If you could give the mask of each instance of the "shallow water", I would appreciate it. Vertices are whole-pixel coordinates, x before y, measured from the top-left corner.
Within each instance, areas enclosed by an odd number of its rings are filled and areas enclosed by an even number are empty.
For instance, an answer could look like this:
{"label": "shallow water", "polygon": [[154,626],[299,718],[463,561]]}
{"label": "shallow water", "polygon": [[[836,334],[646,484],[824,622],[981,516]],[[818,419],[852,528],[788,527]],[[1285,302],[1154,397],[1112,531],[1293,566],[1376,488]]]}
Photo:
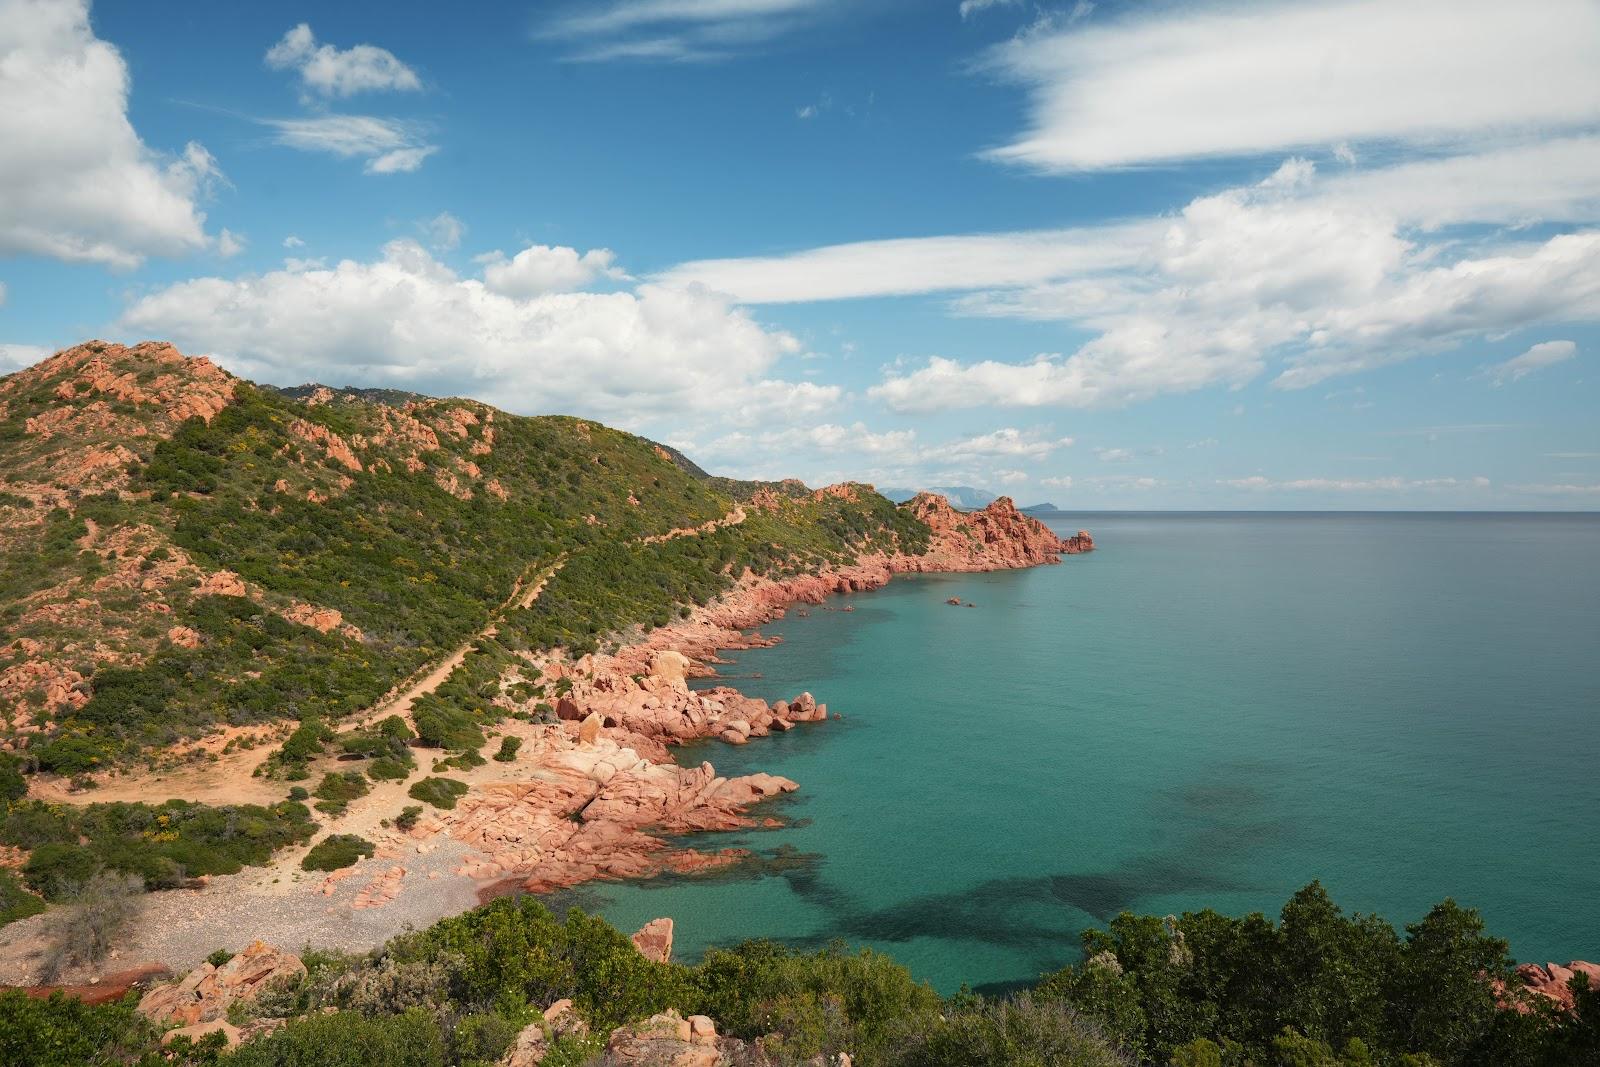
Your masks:
{"label": "shallow water", "polygon": [[1209,906],[1232,913],[1275,911],[1298,886],[1319,877],[1347,910],[1376,911],[1400,926],[1446,895],[1478,908],[1519,959],[1600,959],[1600,515],[1096,514],[1050,520],[1062,532],[1089,526],[1101,550],[1054,567],[995,574],[899,578],[884,590],[850,596],[770,625],[782,645],[732,654],[723,675],[743,690],[773,700],[809,689],[844,718],[733,748],[712,742],[682,753],[683,763],[709,758],[724,775],[764,770],[798,780],[802,791],[775,810],[796,823],[781,831],[699,836],[697,847],[747,846],[776,860],[740,878],[594,886],[570,896],[629,930],[660,914],[676,919],[678,959],[696,960],[706,946],[762,936],[815,945],[836,937],[885,949],[942,990],[1023,981],[1077,958],[1077,932],[1125,909],[1162,914]]}

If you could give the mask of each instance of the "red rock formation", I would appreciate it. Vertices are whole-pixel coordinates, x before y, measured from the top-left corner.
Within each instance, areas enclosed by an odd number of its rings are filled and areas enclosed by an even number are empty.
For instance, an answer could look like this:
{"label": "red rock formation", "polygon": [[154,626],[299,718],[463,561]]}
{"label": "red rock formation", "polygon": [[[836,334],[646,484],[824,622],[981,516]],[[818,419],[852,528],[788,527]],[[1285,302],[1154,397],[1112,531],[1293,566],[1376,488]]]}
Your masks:
{"label": "red rock formation", "polygon": [[670,963],[673,944],[674,924],[670,916],[652,920],[629,938],[641,955],[656,962]]}
{"label": "red rock formation", "polygon": [[363,471],[363,465],[350,446],[340,435],[318,424],[302,419],[296,419],[289,425],[289,432],[302,442],[322,448],[328,458],[355,472]]}
{"label": "red rock formation", "polygon": [[1542,965],[1527,963],[1519,965],[1516,969],[1516,974],[1528,991],[1552,1000],[1561,1010],[1570,1011],[1574,1006],[1574,997],[1568,983],[1577,974],[1587,975],[1591,989],[1600,989],[1600,965],[1584,961],[1572,961],[1565,966],[1552,962]]}
{"label": "red rock formation", "polygon": [[234,1001],[249,1001],[269,985],[297,980],[305,975],[305,967],[297,956],[257,940],[220,967],[205,962],[178,983],[159,986],[150,990],[140,1001],[137,1011],[154,1022],[191,1025],[223,1018]]}
{"label": "red rock formation", "polygon": [[1058,562],[1060,556],[1093,550],[1092,538],[1083,530],[1073,538],[1061,539],[1035,518],[1018,513],[1010,497],[1000,497],[982,510],[964,513],[955,511],[944,497],[922,492],[904,506],[932,530],[931,550],[924,556],[897,559],[895,570],[954,571],[1006,569]]}
{"label": "red rock formation", "polygon": [[243,582],[235,572],[223,570],[209,575],[195,589],[196,595],[212,595],[238,597],[243,597],[248,594]]}

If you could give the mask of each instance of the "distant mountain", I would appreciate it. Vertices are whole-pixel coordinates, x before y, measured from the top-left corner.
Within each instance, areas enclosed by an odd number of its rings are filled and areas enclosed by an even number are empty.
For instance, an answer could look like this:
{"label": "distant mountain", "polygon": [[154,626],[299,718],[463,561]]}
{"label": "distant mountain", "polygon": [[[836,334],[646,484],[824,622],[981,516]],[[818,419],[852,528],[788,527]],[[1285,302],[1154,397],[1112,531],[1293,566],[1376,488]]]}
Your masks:
{"label": "distant mountain", "polygon": [[995,494],[969,486],[927,486],[915,489],[891,488],[880,490],[881,495],[896,503],[901,503],[912,498],[919,492],[930,492],[943,496],[956,508],[966,510],[981,509],[998,498]]}
{"label": "distant mountain", "polygon": [[1026,514],[1046,514],[1059,512],[1061,509],[1056,505],[1050,502],[1046,502],[1023,507],[1019,507],[1019,511]]}

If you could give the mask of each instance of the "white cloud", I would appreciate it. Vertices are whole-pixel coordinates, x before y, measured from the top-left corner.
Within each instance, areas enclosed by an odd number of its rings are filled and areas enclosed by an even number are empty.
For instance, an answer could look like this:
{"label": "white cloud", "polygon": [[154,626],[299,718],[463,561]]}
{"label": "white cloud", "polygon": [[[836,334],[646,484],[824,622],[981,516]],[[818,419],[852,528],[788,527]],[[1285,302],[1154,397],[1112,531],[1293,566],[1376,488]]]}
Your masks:
{"label": "white cloud", "polygon": [[247,243],[245,238],[241,235],[235,234],[227,228],[223,228],[218,236],[217,245],[217,252],[223,258],[231,258],[245,250]]}
{"label": "white cloud", "polygon": [[[1305,160],[1290,160],[1262,182],[1197,199],[1159,226],[1126,223],[1112,225],[1122,243],[1136,238],[1142,245],[1120,247],[1104,266],[1069,267],[1054,278],[980,290],[953,305],[964,314],[1071,323],[1096,335],[1069,355],[1044,355],[1020,364],[990,359],[966,365],[935,357],[921,367],[895,370],[868,393],[903,411],[979,406],[1111,405],[1214,385],[1242,385],[1279,364],[1275,383],[1288,389],[1547,322],[1600,320],[1600,230],[1577,230],[1534,243],[1497,233],[1475,237],[1454,234],[1432,241],[1387,210],[1337,181],[1330,192]],[[1031,260],[1042,276],[1052,270],[1049,254],[1029,245]],[[851,276],[851,263],[834,262],[836,279]],[[853,259],[882,264],[883,256],[852,251]],[[1095,248],[1104,236],[1093,234],[1073,251]],[[998,274],[982,262],[973,273],[988,280]],[[844,249],[824,249],[814,255],[837,260]],[[887,269],[875,282],[880,288],[894,281]],[[912,250],[896,246],[895,255],[915,259]],[[1004,251],[992,248],[994,263],[1005,264]],[[1600,170],[1588,180],[1600,189]]]}
{"label": "white cloud", "polygon": [[896,239],[828,246],[781,256],[706,260],[684,263],[660,275],[660,280],[674,284],[699,283],[746,303],[782,303],[1019,286],[1040,283],[1071,274],[1133,266],[1141,260],[1166,227],[1157,219],[1122,225],[1063,230]]}
{"label": "white cloud", "polygon": [[421,89],[421,81],[415,71],[386,49],[366,44],[359,44],[342,51],[328,44],[318,44],[308,23],[299,23],[265,54],[265,62],[273,69],[298,71],[303,84],[307,89],[327,97],[347,97],[359,92],[378,91],[412,91]]}
{"label": "white cloud", "polygon": [[1401,143],[1434,146],[1470,138],[1572,129],[1593,123],[1600,113],[1600,7],[1588,0],[1542,0],[1536,10],[1495,0],[1353,0],[1315,5],[1279,0],[1249,7],[1159,8],[1156,14],[1135,14],[1089,28],[1028,35],[996,48],[989,58],[993,68],[1032,90],[1031,126],[1020,139],[990,153],[995,159],[1050,169],[1076,170],[1344,144]]}
{"label": "white cloud", "polygon": [[1074,485],[1074,480],[1072,476],[1053,476],[1040,479],[1039,483],[1043,488],[1064,489],[1071,489]]}
{"label": "white cloud", "polygon": [[352,115],[320,115],[302,118],[267,119],[262,122],[275,129],[278,143],[301,150],[326,153],[345,158],[363,158],[365,173],[384,174],[416,171],[425,159],[438,151],[437,146],[426,144],[421,124],[401,120]]}
{"label": "white cloud", "polygon": [[647,60],[693,62],[722,59],[770,40],[802,24],[809,17],[831,5],[832,0],[621,0],[602,6],[576,6],[567,14],[550,19],[540,30],[540,36],[571,42],[577,49],[567,57],[576,61]]}
{"label": "white cloud", "polygon": [[430,246],[436,251],[452,251],[458,248],[466,231],[465,223],[448,212],[441,213],[421,224],[421,229],[428,239]]}
{"label": "white cloud", "polygon": [[164,158],[145,145],[127,118],[130,78],[118,49],[93,35],[86,0],[0,0],[0,146],[0,242],[0,255],[36,255],[121,268],[134,268],[150,255],[179,255],[200,250],[208,244],[197,199],[220,173],[212,156],[192,142],[178,158]]}
{"label": "white cloud", "polygon": [[1536,344],[1514,358],[1488,368],[1485,373],[1497,385],[1515,382],[1534,372],[1575,358],[1578,352],[1575,342],[1568,340],[1556,340]]}
{"label": "white cloud", "polygon": [[52,355],[52,350],[41,346],[0,343],[0,374],[7,374],[30,366]]}
{"label": "white cloud", "polygon": [[494,291],[479,279],[460,277],[412,240],[395,240],[372,262],[345,260],[330,269],[308,267],[233,278],[209,277],[179,283],[141,297],[123,314],[119,327],[140,335],[168,337],[186,351],[215,353],[236,372],[278,383],[320,380],[475,395],[522,411],[572,411],[631,422],[666,414],[732,410],[752,420],[776,412],[811,416],[838,399],[838,390],[772,378],[776,363],[800,348],[793,336],[765,328],[712,294],[647,284],[627,293],[547,293],[520,300]]}
{"label": "white cloud", "polygon": [[961,0],[958,10],[960,16],[964,21],[973,15],[997,6],[1017,6],[1021,0]]}
{"label": "white cloud", "polygon": [[285,237],[281,245],[287,249],[297,249],[305,246],[305,241],[297,236],[292,234]]}
{"label": "white cloud", "polygon": [[509,296],[524,298],[547,292],[563,292],[579,289],[601,278],[618,281],[631,280],[627,273],[614,265],[615,255],[610,249],[595,249],[582,253],[571,247],[532,245],[508,259],[500,249],[475,258],[482,265],[485,283],[491,289]]}
{"label": "white cloud", "polygon": [[3,307],[8,297],[8,291],[6,283],[0,281],[0,307]]}
{"label": "white cloud", "polygon": [[1220,480],[1217,484],[1232,488],[1266,492],[1275,491],[1306,492],[1366,492],[1387,493],[1465,489],[1487,489],[1491,483],[1487,478],[1481,476],[1468,479],[1448,478],[1412,479],[1396,476],[1369,479],[1311,478],[1276,480],[1258,475],[1242,478]]}
{"label": "white cloud", "polygon": [[848,425],[830,422],[760,431],[740,430],[700,443],[685,440],[674,442],[702,461],[752,477],[777,477],[802,471],[819,480],[864,479],[879,485],[896,485],[1007,484],[1028,476],[1011,466],[994,466],[998,463],[1034,463],[1048,458],[1058,449],[1071,446],[1072,439],[1052,436],[1040,431],[1009,428],[924,444],[914,429],[874,430],[859,421]]}
{"label": "white cloud", "polygon": [[806,105],[796,109],[796,117],[802,120],[808,120],[816,118],[819,113],[819,109],[817,105]]}

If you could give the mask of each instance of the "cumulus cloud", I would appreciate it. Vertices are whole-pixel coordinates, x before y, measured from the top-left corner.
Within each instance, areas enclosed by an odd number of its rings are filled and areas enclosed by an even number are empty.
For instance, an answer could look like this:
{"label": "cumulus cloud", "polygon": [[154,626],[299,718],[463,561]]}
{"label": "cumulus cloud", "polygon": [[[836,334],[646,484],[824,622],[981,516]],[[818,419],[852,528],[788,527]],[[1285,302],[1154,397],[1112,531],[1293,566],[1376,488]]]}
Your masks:
{"label": "cumulus cloud", "polygon": [[610,249],[595,249],[582,253],[571,247],[531,245],[508,259],[500,249],[476,258],[483,266],[484,282],[490,289],[508,296],[525,298],[544,293],[573,291],[602,278],[618,281],[629,280],[629,274],[614,265],[615,255]]}
{"label": "cumulus cloud", "polygon": [[208,244],[198,200],[220,173],[215,161],[202,146],[192,143],[177,157],[164,157],[146,146],[127,118],[130,75],[118,49],[93,35],[86,0],[0,0],[0,145],[7,146],[0,154],[0,255],[30,254],[121,268],[134,268],[150,255],[174,256],[199,251]]}
{"label": "cumulus cloud", "polygon": [[347,97],[359,92],[382,91],[416,91],[423,86],[415,71],[386,49],[367,44],[359,44],[343,51],[327,44],[318,44],[308,23],[299,23],[266,53],[265,60],[271,69],[297,71],[305,89],[325,97]]}
{"label": "cumulus cloud", "polygon": [[282,244],[285,249],[295,249],[304,247],[305,241],[299,237],[291,234],[284,238]]}
{"label": "cumulus cloud", "polygon": [[264,119],[263,123],[275,130],[278,143],[295,149],[330,154],[343,158],[363,158],[365,173],[378,174],[413,172],[439,148],[425,142],[425,130],[421,124],[402,120],[356,115],[319,115],[299,118]]}
{"label": "cumulus cloud", "polygon": [[[1193,200],[1139,249],[1123,249],[1121,265],[1085,269],[1031,284],[986,289],[958,299],[954,307],[963,314],[1062,322],[1093,331],[1094,336],[1070,354],[1048,354],[1023,362],[985,360],[969,364],[933,357],[920,367],[896,369],[869,393],[901,411],[973,406],[1112,405],[1215,385],[1241,385],[1277,366],[1276,385],[1292,388],[1546,322],[1600,320],[1600,231],[1584,229],[1535,242],[1499,236],[1430,240],[1369,200],[1322,187],[1311,164],[1296,158],[1259,183]],[[1137,226],[1117,225],[1123,235],[1139,233]]]}
{"label": "cumulus cloud", "polygon": [[223,258],[232,258],[245,250],[247,243],[246,239],[241,235],[236,234],[224,227],[218,236],[217,245],[217,252]]}
{"label": "cumulus cloud", "polygon": [[1485,373],[1497,385],[1515,382],[1534,372],[1575,358],[1577,351],[1576,343],[1569,340],[1556,340],[1536,344],[1514,358],[1488,368]]}
{"label": "cumulus cloud", "polygon": [[1215,5],[1134,13],[1097,26],[1026,35],[997,48],[988,58],[992,69],[1027,86],[1032,94],[1030,127],[1020,138],[990,153],[998,160],[1057,170],[1093,169],[1320,146],[1405,143],[1432,147],[1465,139],[1567,130],[1594,123],[1600,109],[1600,8],[1588,0],[1543,0],[1534,18],[1527,9],[1495,0],[1352,0],[1314,5],[1274,0],[1247,8]]}
{"label": "cumulus cloud", "polygon": [[799,343],[787,333],[768,330],[715,295],[647,283],[628,293],[548,292],[521,298],[494,291],[482,279],[459,276],[413,240],[395,240],[372,262],[345,260],[328,269],[312,265],[233,278],[209,277],[181,282],[141,297],[125,310],[119,328],[142,335],[167,337],[188,351],[214,353],[236,372],[278,383],[318,380],[475,395],[519,411],[571,411],[631,423],[665,414],[732,410],[749,419],[776,412],[810,416],[838,399],[837,389],[776,379],[772,373],[781,358],[799,352]]}

